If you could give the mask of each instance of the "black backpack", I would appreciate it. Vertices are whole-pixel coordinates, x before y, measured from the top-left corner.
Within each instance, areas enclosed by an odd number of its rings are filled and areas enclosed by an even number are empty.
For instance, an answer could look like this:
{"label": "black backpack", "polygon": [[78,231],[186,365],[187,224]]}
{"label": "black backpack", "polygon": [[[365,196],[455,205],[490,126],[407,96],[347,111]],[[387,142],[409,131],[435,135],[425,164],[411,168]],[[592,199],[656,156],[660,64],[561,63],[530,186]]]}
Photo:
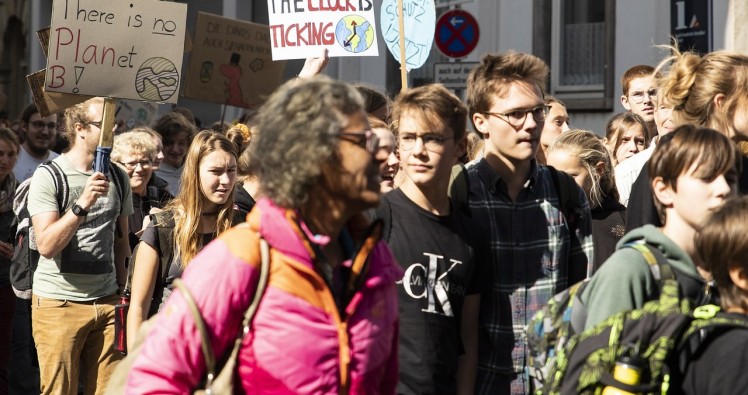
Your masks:
{"label": "black backpack", "polygon": [[[15,215],[13,226],[14,230],[14,254],[11,260],[10,269],[10,281],[16,296],[27,300],[31,299],[31,293],[33,281],[33,274],[37,267],[40,256],[37,248],[31,220],[28,210],[28,195],[32,177],[20,183],[16,190],[13,207]],[[50,173],[54,182],[58,211],[62,216],[68,204],[69,194],[69,186],[67,177],[58,164],[51,160],[40,164],[37,169],[42,169]],[[109,173],[112,177],[121,201],[124,192],[126,177],[116,165],[111,164]]]}

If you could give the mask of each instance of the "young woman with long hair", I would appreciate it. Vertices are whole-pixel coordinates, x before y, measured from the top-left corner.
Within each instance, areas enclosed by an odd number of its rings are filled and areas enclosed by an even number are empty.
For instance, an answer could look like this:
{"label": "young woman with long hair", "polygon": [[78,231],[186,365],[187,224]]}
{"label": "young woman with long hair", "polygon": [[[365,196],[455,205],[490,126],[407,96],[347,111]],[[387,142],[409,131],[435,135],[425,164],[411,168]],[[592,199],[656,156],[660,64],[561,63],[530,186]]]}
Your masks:
{"label": "young woman with long hair", "polygon": [[[156,312],[169,294],[173,280],[181,276],[183,271],[198,251],[218,235],[232,226],[235,221],[233,196],[237,167],[237,146],[222,135],[211,131],[202,131],[195,137],[186,156],[179,194],[162,212],[153,216],[141,239],[134,261],[130,307],[127,323],[128,342],[131,344],[142,321]],[[168,234],[173,241],[170,245],[163,240]],[[170,257],[169,262],[161,262],[162,258]]]}

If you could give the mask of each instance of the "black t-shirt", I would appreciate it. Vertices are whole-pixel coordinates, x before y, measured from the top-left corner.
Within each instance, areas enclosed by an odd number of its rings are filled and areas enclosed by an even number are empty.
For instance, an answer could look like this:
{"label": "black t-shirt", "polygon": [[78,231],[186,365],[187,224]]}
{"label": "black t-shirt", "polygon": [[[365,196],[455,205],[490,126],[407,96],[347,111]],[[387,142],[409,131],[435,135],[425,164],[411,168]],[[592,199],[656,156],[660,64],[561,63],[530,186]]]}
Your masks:
{"label": "black t-shirt", "polygon": [[[149,311],[149,316],[155,314],[167,299],[171,292],[173,281],[177,278],[181,277],[183,270],[181,261],[173,251],[171,257],[171,262],[165,263],[160,261],[154,292],[154,299],[151,303],[151,307]],[[151,221],[146,228],[140,239],[154,249],[159,257],[163,256],[160,245],[158,231]],[[212,241],[216,236],[215,232],[201,234],[203,247]],[[161,272],[164,264],[168,264],[165,278],[161,279]],[[172,242],[171,250],[175,249]]]}
{"label": "black t-shirt", "polygon": [[[748,391],[748,376],[745,371],[748,364],[748,330],[738,328],[734,328],[707,338],[708,343],[701,346],[699,354],[690,357],[690,362],[687,367],[680,388],[684,395],[698,395],[707,394],[711,395],[744,394]],[[728,315],[739,318],[746,319],[744,315],[730,313]]]}
{"label": "black t-shirt", "polygon": [[378,213],[390,230],[388,243],[394,255],[405,272],[403,279],[398,282],[400,321],[399,357],[400,379],[397,389],[398,394],[456,394],[456,377],[458,357],[463,353],[460,331],[461,310],[465,295],[481,293],[489,284],[488,258],[483,251],[487,251],[488,243],[478,226],[455,210],[449,216],[437,216],[423,209],[408,199],[402,191],[397,189],[385,195]]}

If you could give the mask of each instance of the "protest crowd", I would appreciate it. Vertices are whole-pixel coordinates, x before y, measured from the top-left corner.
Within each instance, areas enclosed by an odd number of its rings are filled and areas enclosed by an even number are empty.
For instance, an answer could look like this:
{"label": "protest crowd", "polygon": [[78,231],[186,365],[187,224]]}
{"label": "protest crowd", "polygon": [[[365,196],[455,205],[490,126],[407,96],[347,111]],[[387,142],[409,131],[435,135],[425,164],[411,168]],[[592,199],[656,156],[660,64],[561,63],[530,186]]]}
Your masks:
{"label": "protest crowd", "polygon": [[104,98],[96,97],[45,117],[33,103],[0,129],[0,394],[182,394],[209,387],[215,393],[310,394],[739,394],[748,389],[748,243],[748,157],[748,56],[723,50],[702,55],[672,47],[659,65],[634,65],[621,76],[621,103],[626,110],[595,130],[576,130],[563,102],[546,93],[550,68],[536,56],[512,51],[485,55],[469,73],[465,102],[439,83],[407,88],[392,98],[372,87],[322,76],[328,54],[308,58],[298,76],[279,87],[258,109],[225,126],[220,122],[206,128],[186,108],[176,107],[144,128],[117,124],[108,170],[93,167],[104,122]]}

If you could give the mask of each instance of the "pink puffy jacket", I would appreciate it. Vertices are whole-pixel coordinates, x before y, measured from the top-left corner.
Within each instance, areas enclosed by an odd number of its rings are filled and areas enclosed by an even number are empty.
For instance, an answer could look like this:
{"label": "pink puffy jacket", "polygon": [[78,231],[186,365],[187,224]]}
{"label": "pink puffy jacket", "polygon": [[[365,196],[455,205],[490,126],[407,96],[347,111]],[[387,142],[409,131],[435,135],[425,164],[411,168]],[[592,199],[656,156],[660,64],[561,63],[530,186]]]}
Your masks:
{"label": "pink puffy jacket", "polygon": [[[386,245],[375,236],[363,234],[364,218],[355,218],[348,229],[361,246],[353,260],[345,263],[354,267],[369,258],[368,268],[343,317],[338,312],[331,291],[313,268],[310,245],[300,236],[307,231],[305,225],[297,226],[295,211],[280,208],[262,198],[248,216],[248,222],[229,230],[203,249],[184,272],[183,279],[193,295],[206,322],[215,354],[221,357],[233,342],[258,280],[260,259],[258,231],[271,245],[271,266],[268,285],[252,325],[251,333],[245,337],[239,358],[237,387],[250,394],[394,394],[397,382],[398,305],[395,282],[402,277],[402,272]],[[129,375],[126,394],[160,393],[188,393],[199,383],[206,369],[201,349],[199,333],[180,293],[176,290],[161,313]]]}

